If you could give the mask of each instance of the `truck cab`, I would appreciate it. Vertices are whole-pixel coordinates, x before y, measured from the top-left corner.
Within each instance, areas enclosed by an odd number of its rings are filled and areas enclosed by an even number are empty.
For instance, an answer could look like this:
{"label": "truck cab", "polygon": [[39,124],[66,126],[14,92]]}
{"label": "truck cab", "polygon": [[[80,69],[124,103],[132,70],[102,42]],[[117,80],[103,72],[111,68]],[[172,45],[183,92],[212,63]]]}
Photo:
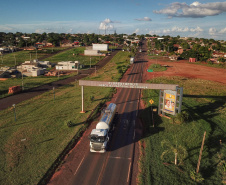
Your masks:
{"label": "truck cab", "polygon": [[103,153],[107,151],[106,150],[107,144],[109,140],[108,131],[107,129],[93,129],[90,135],[90,152],[99,152]]}

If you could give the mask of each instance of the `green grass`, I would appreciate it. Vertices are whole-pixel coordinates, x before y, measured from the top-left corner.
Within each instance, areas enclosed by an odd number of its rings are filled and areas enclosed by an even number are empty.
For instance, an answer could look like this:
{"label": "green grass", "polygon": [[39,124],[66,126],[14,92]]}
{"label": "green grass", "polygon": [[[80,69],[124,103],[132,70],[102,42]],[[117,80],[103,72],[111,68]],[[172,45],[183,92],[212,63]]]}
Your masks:
{"label": "green grass", "polygon": [[45,59],[46,61],[50,61],[52,63],[56,63],[62,61],[78,61],[82,64],[88,66],[90,65],[90,58],[91,60],[91,65],[94,65],[102,59],[103,59],[103,56],[91,56],[78,55],[80,54],[84,54],[85,47],[76,47],[78,48],[73,48],[69,50],[59,53],[51,57]]}
{"label": "green grass", "polygon": [[[12,67],[16,65],[19,65],[24,62],[27,61],[36,59],[36,51],[19,51],[17,52],[9,53],[5,54],[1,57],[0,58],[0,67],[3,66],[7,66]],[[49,49],[48,48],[41,51],[37,51],[37,58],[44,57],[53,52],[57,52],[66,49],[64,48],[60,48],[61,47],[57,48]],[[16,62],[15,60],[16,57]]]}
{"label": "green grass", "polygon": [[148,69],[154,70],[152,71],[154,72],[158,72],[167,70],[168,69],[164,66],[159,65],[161,64],[151,64]]}
{"label": "green grass", "polygon": [[[36,87],[59,80],[60,79],[64,79],[77,74],[77,72],[73,73],[72,73],[69,75],[57,77],[46,76],[30,77],[23,77],[24,90],[27,90]],[[18,85],[22,87],[22,78],[10,78],[4,81],[0,81],[0,98],[2,98],[11,95],[7,93],[9,92],[8,91],[9,87],[15,86],[19,86]]]}
{"label": "green grass", "polygon": [[[76,82],[63,86],[55,90],[55,102],[54,99],[53,91],[50,91],[23,102],[16,105],[16,123],[14,119],[14,111],[11,107],[0,112],[0,184],[14,185],[15,184],[37,184],[63,150],[80,129],[85,127],[84,122],[93,109],[101,102],[104,102],[108,100],[110,95],[115,91],[111,88],[84,87],[84,106],[85,114],[80,114],[81,108],[81,89]],[[102,69],[99,70],[96,75],[86,78],[90,80],[107,80],[112,81],[118,78],[117,67],[116,61],[121,61],[121,65],[125,65],[129,63],[129,53],[126,52],[125,54],[119,53]],[[70,120],[72,127],[68,127],[67,124]],[[91,103],[90,97],[92,96],[94,97]],[[110,73],[113,77],[109,78]]]}
{"label": "green grass", "polygon": [[[159,116],[155,112],[154,117],[156,128],[152,127],[153,123],[150,115],[151,109],[149,102],[150,98],[154,100],[153,107],[158,107],[158,102],[159,92],[155,90],[147,90],[143,91],[143,98],[147,107],[142,113],[142,118],[145,124],[145,136],[140,142],[143,155],[141,157],[140,164],[141,172],[139,176],[139,184],[198,184],[190,179],[190,172],[196,169],[201,145],[204,132],[207,131],[205,142],[200,168],[200,173],[204,179],[203,184],[221,184],[222,178],[223,178],[222,171],[219,167],[219,159],[218,154],[223,154],[222,160],[226,158],[225,144],[220,145],[219,139],[226,143],[226,104],[225,100],[226,94],[226,89],[225,85],[208,81],[196,79],[190,79],[178,77],[160,77],[148,82],[151,83],[161,83],[178,84],[182,87],[184,87],[184,93],[182,111],[189,113],[189,119],[185,122],[181,124],[172,124],[172,120]],[[174,166],[174,155],[172,154],[166,156],[165,160],[161,160],[160,156],[166,148],[161,148],[161,143],[163,140],[167,140],[174,145],[182,145],[188,151],[188,157],[184,160],[182,165],[178,166]]]}
{"label": "green grass", "polygon": [[[84,53],[84,47],[76,47],[78,48],[73,48],[54,55],[50,57],[43,60],[49,61],[52,63],[56,63],[62,61],[71,61],[69,60],[75,61],[77,60],[83,64],[86,65],[85,68],[90,67],[90,57],[81,55],[78,54],[83,53]],[[25,90],[58,80],[58,77],[48,77],[40,76],[38,77],[24,77],[24,88]],[[16,55],[17,60],[17,64],[21,64],[22,63],[26,60],[30,60],[30,51],[29,51],[21,51],[10,54],[6,54],[3,58],[9,62],[5,63],[2,63],[9,66],[13,66],[14,54]],[[22,78],[10,78],[12,79],[8,79],[5,81],[0,81],[0,98],[2,98],[8,96],[8,91],[9,87],[18,85],[22,86]],[[91,65],[95,65],[100,60],[104,58],[102,57],[91,57]],[[40,52],[44,52],[44,53],[38,53],[38,57],[47,55],[45,53],[45,51],[46,50],[48,54],[49,53],[53,52],[52,51],[52,49],[47,49],[43,51],[37,51]],[[55,52],[60,51],[66,49],[64,48],[53,48],[54,53]],[[60,79],[68,78],[69,76],[77,74],[77,72],[70,74],[72,75],[60,77]],[[32,59],[35,59],[36,55],[35,51],[31,51],[32,52],[31,57],[32,55]],[[0,63],[1,65],[1,60]]]}

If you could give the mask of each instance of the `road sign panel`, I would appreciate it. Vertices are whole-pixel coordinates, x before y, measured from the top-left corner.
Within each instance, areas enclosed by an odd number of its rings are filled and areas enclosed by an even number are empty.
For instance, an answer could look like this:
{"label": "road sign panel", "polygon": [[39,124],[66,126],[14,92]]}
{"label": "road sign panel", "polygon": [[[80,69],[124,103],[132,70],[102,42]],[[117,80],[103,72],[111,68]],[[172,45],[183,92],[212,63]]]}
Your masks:
{"label": "road sign panel", "polygon": [[155,103],[154,102],[152,99],[148,102],[151,104]]}

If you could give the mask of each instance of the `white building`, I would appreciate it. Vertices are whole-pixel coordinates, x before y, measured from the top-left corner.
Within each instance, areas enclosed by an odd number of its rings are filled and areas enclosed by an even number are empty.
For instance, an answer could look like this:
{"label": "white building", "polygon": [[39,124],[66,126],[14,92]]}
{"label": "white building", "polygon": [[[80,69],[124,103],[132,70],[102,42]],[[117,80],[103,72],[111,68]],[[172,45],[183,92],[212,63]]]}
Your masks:
{"label": "white building", "polygon": [[98,50],[84,50],[84,55],[89,56],[99,56],[100,55]]}
{"label": "white building", "polygon": [[58,62],[58,64],[56,66],[56,70],[77,70],[78,66],[79,68],[80,63],[77,61],[61,61],[63,62]]}
{"label": "white building", "polygon": [[93,48],[91,49],[95,50],[106,51],[108,51],[108,44],[93,44]]}

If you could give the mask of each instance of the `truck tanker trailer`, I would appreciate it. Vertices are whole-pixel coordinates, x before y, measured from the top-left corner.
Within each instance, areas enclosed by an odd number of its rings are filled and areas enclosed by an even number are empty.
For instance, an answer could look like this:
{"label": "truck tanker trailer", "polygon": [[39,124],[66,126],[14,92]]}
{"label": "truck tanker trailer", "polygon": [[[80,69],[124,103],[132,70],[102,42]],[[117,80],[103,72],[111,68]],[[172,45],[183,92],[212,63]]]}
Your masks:
{"label": "truck tanker trailer", "polygon": [[112,103],[111,102],[105,110],[104,110],[101,118],[97,124],[95,129],[92,130],[90,136],[89,135],[90,141],[90,152],[98,152],[102,153],[106,152],[107,145],[109,141],[109,132],[112,126],[112,124],[116,111],[116,104]]}

